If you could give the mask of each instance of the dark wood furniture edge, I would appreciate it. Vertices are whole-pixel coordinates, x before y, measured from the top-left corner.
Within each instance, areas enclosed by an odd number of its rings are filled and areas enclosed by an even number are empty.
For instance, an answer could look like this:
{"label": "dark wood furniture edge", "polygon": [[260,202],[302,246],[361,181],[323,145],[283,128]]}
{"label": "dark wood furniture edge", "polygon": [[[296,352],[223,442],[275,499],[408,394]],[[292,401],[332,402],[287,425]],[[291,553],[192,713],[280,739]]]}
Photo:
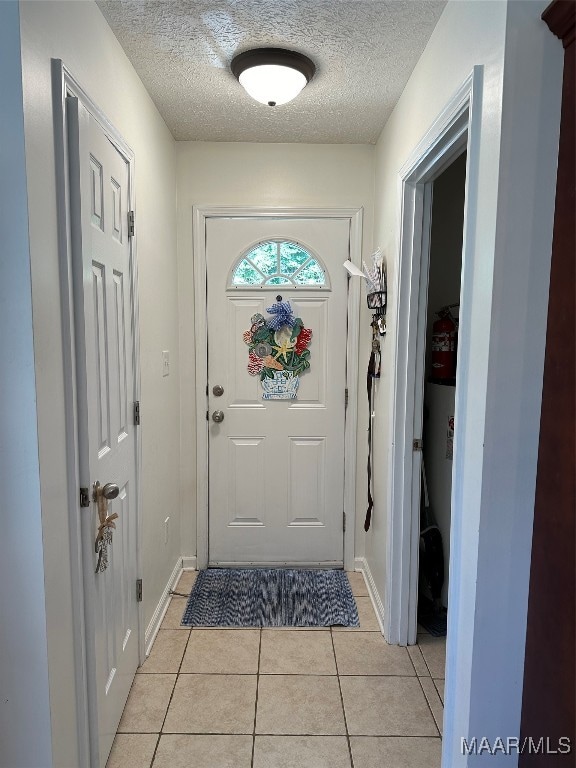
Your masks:
{"label": "dark wood furniture edge", "polygon": [[558,37],[562,41],[565,48],[575,40],[576,0],[555,0],[546,8],[541,17],[548,26],[551,32]]}
{"label": "dark wood furniture edge", "polygon": [[555,0],[541,16],[550,30],[564,45],[564,58],[561,118],[547,328],[533,533],[520,738],[549,738],[552,750],[562,737],[571,739],[569,754],[524,750],[519,757],[519,768],[573,768],[576,743],[575,681],[576,579],[576,477],[575,352],[574,333],[576,328],[574,287],[575,283],[576,251],[574,221],[575,199],[575,81],[576,77],[575,0]]}

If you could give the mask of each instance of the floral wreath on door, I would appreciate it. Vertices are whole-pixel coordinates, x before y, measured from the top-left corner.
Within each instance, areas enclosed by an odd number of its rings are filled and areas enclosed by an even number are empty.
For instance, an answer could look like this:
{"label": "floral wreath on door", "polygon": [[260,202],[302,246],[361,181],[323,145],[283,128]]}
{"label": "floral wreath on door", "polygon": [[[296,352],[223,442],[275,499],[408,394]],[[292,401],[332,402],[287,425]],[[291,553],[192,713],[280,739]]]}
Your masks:
{"label": "floral wreath on door", "polygon": [[271,316],[266,318],[259,313],[253,315],[251,328],[243,333],[243,338],[249,349],[249,359],[247,370],[251,376],[259,375],[262,383],[264,400],[285,400],[296,399],[300,375],[310,368],[310,352],[309,347],[312,337],[312,330],[305,328],[301,318],[295,317],[289,301],[282,301],[279,297],[278,302],[265,310]]}

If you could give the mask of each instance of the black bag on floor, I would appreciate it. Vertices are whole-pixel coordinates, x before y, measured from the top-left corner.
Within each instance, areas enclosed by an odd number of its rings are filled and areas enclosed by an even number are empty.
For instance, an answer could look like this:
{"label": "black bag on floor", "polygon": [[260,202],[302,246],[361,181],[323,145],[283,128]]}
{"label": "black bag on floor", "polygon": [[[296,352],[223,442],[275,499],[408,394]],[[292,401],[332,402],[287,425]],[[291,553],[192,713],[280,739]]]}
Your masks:
{"label": "black bag on floor", "polygon": [[442,589],[444,582],[444,559],[442,537],[439,529],[435,524],[420,532],[420,571],[422,578],[429,590],[435,602],[440,600]]}

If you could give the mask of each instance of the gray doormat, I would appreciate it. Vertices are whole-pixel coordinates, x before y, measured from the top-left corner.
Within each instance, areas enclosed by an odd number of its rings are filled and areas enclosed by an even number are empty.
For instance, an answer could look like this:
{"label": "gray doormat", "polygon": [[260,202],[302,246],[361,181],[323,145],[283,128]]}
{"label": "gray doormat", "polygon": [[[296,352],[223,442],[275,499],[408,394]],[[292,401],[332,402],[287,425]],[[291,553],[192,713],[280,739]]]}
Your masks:
{"label": "gray doormat", "polygon": [[303,570],[273,569],[209,569],[200,571],[190,596],[181,624],[185,626],[224,627],[315,627],[336,625],[354,627],[359,627],[357,608],[346,573],[341,570]]}

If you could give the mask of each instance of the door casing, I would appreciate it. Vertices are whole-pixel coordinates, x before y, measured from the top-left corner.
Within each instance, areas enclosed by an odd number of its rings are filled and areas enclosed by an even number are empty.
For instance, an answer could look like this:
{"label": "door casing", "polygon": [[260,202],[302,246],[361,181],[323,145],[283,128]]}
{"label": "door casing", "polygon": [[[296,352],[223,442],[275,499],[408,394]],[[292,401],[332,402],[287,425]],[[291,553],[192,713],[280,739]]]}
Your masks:
{"label": "door casing", "polygon": [[[461,466],[464,458],[458,451],[459,439],[465,426],[464,407],[459,393],[466,392],[468,347],[467,343],[466,312],[470,299],[473,258],[470,221],[475,202],[469,193],[476,185],[478,154],[478,129],[480,114],[483,67],[478,66],[453,97],[401,170],[399,180],[401,205],[400,260],[396,286],[397,304],[396,325],[398,329],[394,357],[394,394],[391,399],[392,449],[390,453],[387,591],[385,636],[389,643],[407,645],[415,643],[417,630],[418,562],[420,527],[420,489],[421,455],[413,451],[413,440],[422,438],[422,410],[424,395],[424,360],[430,229],[432,218],[432,183],[464,150],[468,151],[462,256],[461,316],[465,318],[459,353],[456,391],[452,509],[458,509],[454,502],[461,494]],[[455,584],[458,578],[457,565],[460,555],[457,539],[451,536],[451,567],[455,567]],[[456,513],[452,525],[455,530],[459,522]]]}
{"label": "door casing", "polygon": [[[350,261],[361,267],[363,208],[236,207],[216,206],[193,206],[193,240],[194,262],[196,403],[197,425],[196,436],[197,568],[206,568],[208,560],[208,424],[203,417],[207,409],[207,390],[208,382],[207,359],[208,352],[206,312],[207,308],[206,285],[206,221],[210,218],[330,218],[348,219],[350,223]],[[356,452],[360,286],[360,281],[350,280],[347,311],[348,329],[346,359],[348,402],[346,413],[344,457],[345,467],[344,496],[344,508],[346,516],[346,528],[344,534],[344,567],[348,570],[354,570],[354,545],[356,494]]]}
{"label": "door casing", "polygon": [[[476,184],[475,172],[479,143],[478,129],[482,68],[476,68],[452,99],[400,171],[399,180],[401,206],[400,258],[396,288],[396,336],[394,352],[394,388],[390,403],[390,421],[392,428],[389,474],[388,510],[387,592],[385,633],[388,643],[406,645],[416,643],[419,542],[421,454],[413,450],[413,441],[422,437],[422,415],[424,391],[424,363],[427,310],[428,273],[433,181],[467,148],[468,152],[464,225],[461,300],[461,323],[456,393],[452,509],[461,492],[461,466],[464,458],[458,451],[459,437],[464,426],[463,392],[467,391],[468,323],[466,312],[470,294],[473,257],[467,223],[475,204],[472,192]],[[459,522],[456,513],[451,526],[456,530]],[[451,550],[456,558],[459,550],[456,542],[456,550]]]}
{"label": "door casing", "polygon": [[[71,243],[71,211],[68,166],[66,98],[70,96],[77,98],[96,121],[104,133],[128,164],[129,187],[128,194],[130,210],[134,210],[134,153],[118,131],[60,60],[52,59],[53,104],[55,128],[55,151],[57,191],[58,243],[60,258],[60,275],[63,327],[63,339],[67,449],[67,485],[69,505],[70,552],[74,625],[74,658],[78,731],[79,768],[91,768],[90,745],[91,735],[97,726],[90,714],[89,703],[89,688],[93,683],[93,673],[87,655],[85,614],[92,609],[85,599],[81,528],[81,510],[79,503],[81,445],[78,428],[74,301],[73,266],[73,251]],[[134,400],[140,400],[139,322],[138,317],[138,273],[136,253],[136,236],[130,239],[132,310],[131,320],[134,331],[134,351],[132,363],[134,368]],[[142,499],[141,494],[141,434],[136,430],[136,466],[137,524],[136,563],[137,573],[141,574]],[[138,603],[138,641],[140,664],[145,660],[143,605]]]}

